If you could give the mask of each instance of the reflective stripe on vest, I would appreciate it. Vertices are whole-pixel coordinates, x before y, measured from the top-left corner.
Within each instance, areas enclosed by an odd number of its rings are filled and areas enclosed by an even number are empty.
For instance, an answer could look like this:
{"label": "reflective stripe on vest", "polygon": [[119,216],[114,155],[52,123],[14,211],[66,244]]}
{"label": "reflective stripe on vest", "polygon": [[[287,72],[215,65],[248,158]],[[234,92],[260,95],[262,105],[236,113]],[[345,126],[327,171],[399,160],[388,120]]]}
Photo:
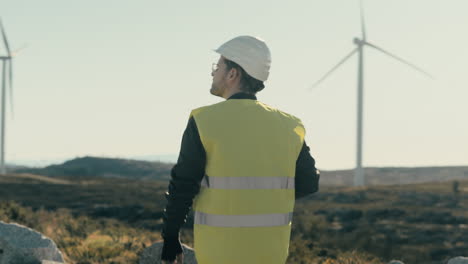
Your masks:
{"label": "reflective stripe on vest", "polygon": [[[246,215],[222,215],[212,214],[196,211],[194,222],[196,224],[220,227],[266,227],[288,225],[292,220],[292,212],[281,214],[268,214]],[[295,177],[212,177],[205,175],[200,186],[212,189],[290,189],[294,189],[295,181]]]}
{"label": "reflective stripe on vest", "polygon": [[275,226],[288,225],[292,220],[293,213],[292,212],[284,214],[273,214],[251,215],[217,215],[200,212],[195,212],[194,221],[195,224],[207,225],[211,226],[220,227],[268,227]]}
{"label": "reflective stripe on vest", "polygon": [[295,189],[295,177],[212,177],[205,175],[201,183],[202,188],[203,187],[219,189]]}

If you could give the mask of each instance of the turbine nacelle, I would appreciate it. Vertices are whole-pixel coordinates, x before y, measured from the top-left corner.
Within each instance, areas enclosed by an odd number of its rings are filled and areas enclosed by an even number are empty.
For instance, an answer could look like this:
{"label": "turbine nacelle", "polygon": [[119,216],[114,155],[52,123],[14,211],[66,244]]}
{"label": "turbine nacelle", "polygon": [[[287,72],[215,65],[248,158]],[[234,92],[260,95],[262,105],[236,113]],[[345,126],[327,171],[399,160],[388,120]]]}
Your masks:
{"label": "turbine nacelle", "polygon": [[358,46],[362,46],[366,44],[367,43],[363,40],[356,37],[353,39],[353,43],[357,45]]}

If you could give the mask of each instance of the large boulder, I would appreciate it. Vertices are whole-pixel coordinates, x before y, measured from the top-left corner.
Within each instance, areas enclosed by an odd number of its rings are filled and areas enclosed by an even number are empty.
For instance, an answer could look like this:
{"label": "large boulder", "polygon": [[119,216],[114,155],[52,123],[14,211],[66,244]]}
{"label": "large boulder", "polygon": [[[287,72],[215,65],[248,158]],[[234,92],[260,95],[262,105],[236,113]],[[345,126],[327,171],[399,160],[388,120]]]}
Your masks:
{"label": "large boulder", "polygon": [[461,256],[457,257],[451,259],[446,263],[449,264],[468,264],[468,257],[464,257]]}
{"label": "large boulder", "polygon": [[16,224],[10,224],[0,221],[0,264],[41,264],[42,261],[53,261],[63,263],[63,257],[56,245],[52,240],[42,235],[42,234],[27,227]]}
{"label": "large boulder", "polygon": [[[147,248],[143,251],[141,258],[140,256],[139,264],[162,264],[161,257],[162,250],[163,246],[163,242],[156,242],[151,246]],[[195,253],[193,249],[183,244],[182,244],[184,255],[184,260],[183,264],[197,264],[196,258],[195,257]]]}

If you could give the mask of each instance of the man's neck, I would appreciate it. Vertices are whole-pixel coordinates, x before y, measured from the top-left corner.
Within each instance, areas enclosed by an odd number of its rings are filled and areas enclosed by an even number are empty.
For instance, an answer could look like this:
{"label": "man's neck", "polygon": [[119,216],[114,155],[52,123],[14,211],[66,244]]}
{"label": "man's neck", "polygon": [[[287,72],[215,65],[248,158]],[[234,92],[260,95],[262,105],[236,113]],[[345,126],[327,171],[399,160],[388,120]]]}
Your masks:
{"label": "man's neck", "polygon": [[244,92],[239,92],[241,93],[237,93],[228,98],[227,100],[236,99],[244,99],[257,100],[257,97],[253,94],[246,93]]}
{"label": "man's neck", "polygon": [[224,93],[222,97],[227,100],[229,98],[233,95],[237,93],[243,92],[240,88],[239,86],[235,86],[237,87],[233,87],[229,89]]}

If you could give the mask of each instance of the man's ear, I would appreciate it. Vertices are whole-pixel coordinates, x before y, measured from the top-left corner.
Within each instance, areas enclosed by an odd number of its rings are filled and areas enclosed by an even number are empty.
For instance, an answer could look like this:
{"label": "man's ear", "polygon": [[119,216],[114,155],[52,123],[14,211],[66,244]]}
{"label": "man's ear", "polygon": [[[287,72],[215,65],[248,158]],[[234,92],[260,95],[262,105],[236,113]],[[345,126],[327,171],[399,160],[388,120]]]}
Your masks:
{"label": "man's ear", "polygon": [[239,73],[237,69],[233,68],[229,71],[228,77],[231,79],[235,79]]}

